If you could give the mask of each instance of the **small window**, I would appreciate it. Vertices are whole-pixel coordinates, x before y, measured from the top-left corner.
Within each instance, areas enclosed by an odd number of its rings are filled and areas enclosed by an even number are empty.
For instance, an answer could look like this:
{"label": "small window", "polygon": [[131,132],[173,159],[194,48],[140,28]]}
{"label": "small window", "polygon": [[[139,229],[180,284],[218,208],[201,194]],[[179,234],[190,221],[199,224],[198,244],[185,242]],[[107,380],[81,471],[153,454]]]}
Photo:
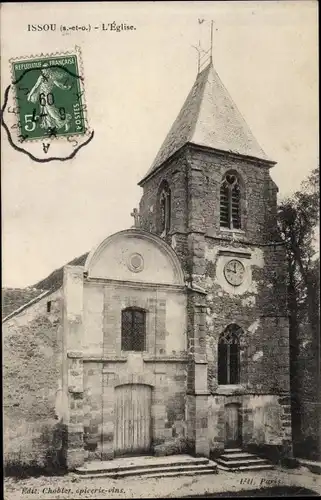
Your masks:
{"label": "small window", "polygon": [[242,331],[238,325],[233,324],[228,326],[220,336],[218,347],[218,385],[239,384],[240,382],[240,335]]}
{"label": "small window", "polygon": [[137,308],[127,308],[122,311],[121,324],[121,349],[124,351],[145,351],[146,318],[146,313],[144,310]]}
{"label": "small window", "polygon": [[234,174],[226,174],[221,184],[220,193],[220,226],[224,228],[235,229],[241,229],[241,193],[239,181],[238,177]]}
{"label": "small window", "polygon": [[171,192],[167,182],[165,180],[161,186],[161,190],[159,196],[159,229],[161,234],[167,234],[170,229],[171,223]]}
{"label": "small window", "polygon": [[51,301],[48,301],[47,304],[47,312],[50,313],[51,311]]}

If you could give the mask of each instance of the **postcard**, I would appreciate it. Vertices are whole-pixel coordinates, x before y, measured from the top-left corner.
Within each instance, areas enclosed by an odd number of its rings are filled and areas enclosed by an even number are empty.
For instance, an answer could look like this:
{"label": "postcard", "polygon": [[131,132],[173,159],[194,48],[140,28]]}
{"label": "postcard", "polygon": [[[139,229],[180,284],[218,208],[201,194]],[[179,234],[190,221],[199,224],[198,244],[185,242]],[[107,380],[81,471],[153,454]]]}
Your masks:
{"label": "postcard", "polygon": [[318,84],[317,1],[305,1],[115,2],[2,2],[1,8],[2,297],[4,486],[6,500],[213,497],[321,495],[321,418],[319,284],[319,247]]}

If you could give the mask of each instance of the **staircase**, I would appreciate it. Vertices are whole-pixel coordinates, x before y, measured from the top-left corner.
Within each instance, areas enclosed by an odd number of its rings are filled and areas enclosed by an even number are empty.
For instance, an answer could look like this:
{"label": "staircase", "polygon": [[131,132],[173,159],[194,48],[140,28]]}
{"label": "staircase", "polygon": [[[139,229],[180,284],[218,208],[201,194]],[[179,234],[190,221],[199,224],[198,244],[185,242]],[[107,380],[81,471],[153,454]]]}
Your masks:
{"label": "staircase", "polygon": [[233,449],[226,449],[220,457],[215,459],[219,469],[231,471],[252,471],[268,469],[273,469],[273,465],[267,460],[259,457],[250,453],[245,452],[239,448],[235,448]]}
{"label": "staircase", "polygon": [[82,467],[78,467],[75,471],[78,477],[89,478],[99,477],[118,478],[125,478],[135,476],[142,476],[145,478],[187,476],[191,476],[217,473],[217,464],[206,458],[195,458],[188,455],[173,455],[162,457],[147,456],[141,457],[129,457],[117,459],[109,461],[96,461],[88,462]]}

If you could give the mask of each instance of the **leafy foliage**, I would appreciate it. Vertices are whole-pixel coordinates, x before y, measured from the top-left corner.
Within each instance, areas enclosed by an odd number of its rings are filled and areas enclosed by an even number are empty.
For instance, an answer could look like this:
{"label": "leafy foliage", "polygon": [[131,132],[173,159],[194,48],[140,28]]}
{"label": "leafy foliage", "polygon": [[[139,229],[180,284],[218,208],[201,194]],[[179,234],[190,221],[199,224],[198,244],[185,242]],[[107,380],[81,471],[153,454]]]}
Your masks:
{"label": "leafy foliage", "polygon": [[[320,296],[319,290],[320,280],[319,274],[320,264],[319,249],[316,237],[319,227],[319,168],[315,168],[301,185],[301,189],[288,198],[282,201],[278,210],[278,219],[279,233],[285,244],[287,260],[288,276],[287,284],[290,336],[290,362],[292,406],[292,423],[294,443],[294,451],[301,455],[313,458],[318,455],[317,431],[307,429],[307,418],[301,417],[307,411],[306,404],[310,401],[314,402],[320,398],[320,361],[319,357],[320,347],[320,310],[319,306]],[[311,441],[308,447],[303,445],[307,439]]]}
{"label": "leafy foliage", "polygon": [[320,261],[318,249],[315,244],[315,234],[319,224],[319,169],[316,168],[301,185],[301,190],[296,192],[280,204],[278,213],[280,234],[286,246],[289,280],[288,287],[290,315],[295,313],[300,322],[307,321],[313,329],[319,326],[319,269]]}

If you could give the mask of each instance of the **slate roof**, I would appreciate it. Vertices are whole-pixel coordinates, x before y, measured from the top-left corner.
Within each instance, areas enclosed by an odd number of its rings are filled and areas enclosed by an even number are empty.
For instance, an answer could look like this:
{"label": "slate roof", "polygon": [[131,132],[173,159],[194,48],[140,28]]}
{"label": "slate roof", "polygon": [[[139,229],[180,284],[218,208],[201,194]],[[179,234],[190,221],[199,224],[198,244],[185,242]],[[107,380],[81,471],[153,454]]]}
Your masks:
{"label": "slate roof", "polygon": [[142,182],[171,156],[187,143],[191,143],[215,149],[257,158],[262,160],[271,161],[256,141],[250,129],[220,79],[211,62],[210,64],[199,73],[193,86],[183,106],[164,141],[151,167],[141,182]]}

